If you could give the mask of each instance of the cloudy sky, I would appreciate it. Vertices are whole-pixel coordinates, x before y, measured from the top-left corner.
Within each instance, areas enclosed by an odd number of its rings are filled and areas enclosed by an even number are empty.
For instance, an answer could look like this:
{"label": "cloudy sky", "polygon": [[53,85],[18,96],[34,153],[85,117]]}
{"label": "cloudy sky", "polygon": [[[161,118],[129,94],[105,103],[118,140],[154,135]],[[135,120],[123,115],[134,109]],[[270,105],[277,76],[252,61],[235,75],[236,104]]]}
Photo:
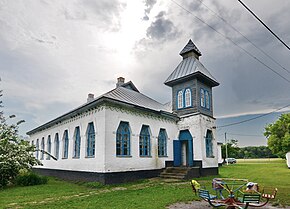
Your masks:
{"label": "cloudy sky", "polygon": [[[202,53],[201,61],[220,83],[214,90],[214,111],[218,126],[250,118],[290,104],[290,83],[271,71],[266,65],[290,81],[290,51],[279,42],[236,1],[230,0],[173,0],[139,0],[129,1],[121,0],[12,0],[0,0],[0,65],[1,87],[4,91],[3,100],[5,115],[16,114],[18,118],[11,120],[25,119],[26,123],[21,125],[20,132],[22,134],[84,103],[89,92],[99,96],[115,87],[116,77],[123,76],[127,81],[132,80],[141,92],[162,103],[171,101],[171,89],[162,83],[182,60],[178,53],[191,38]],[[290,15],[290,0],[243,0],[273,31],[275,31],[286,43],[290,44],[290,29],[289,25]],[[218,129],[218,137],[221,142],[225,132],[232,133],[229,137],[238,139],[241,146],[266,144],[266,139],[262,135],[265,124],[273,122],[280,114],[274,114],[248,123]],[[264,63],[265,66],[249,55],[249,53]],[[255,46],[264,51],[270,58],[261,53]],[[184,7],[187,11],[179,7],[176,3]],[[214,28],[218,33],[211,29],[208,25]],[[237,136],[242,134],[254,136]],[[202,19],[206,24],[196,18]],[[226,38],[233,40],[234,44]],[[255,44],[254,47],[248,40]],[[224,20],[232,26],[227,25]]]}

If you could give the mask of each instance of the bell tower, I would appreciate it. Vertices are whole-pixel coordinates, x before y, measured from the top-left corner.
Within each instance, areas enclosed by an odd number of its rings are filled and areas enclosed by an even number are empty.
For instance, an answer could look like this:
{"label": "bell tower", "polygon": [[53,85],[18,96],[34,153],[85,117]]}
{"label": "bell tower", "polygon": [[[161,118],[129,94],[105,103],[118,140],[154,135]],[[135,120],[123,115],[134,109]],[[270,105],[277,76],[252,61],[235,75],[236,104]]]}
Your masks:
{"label": "bell tower", "polygon": [[199,113],[213,117],[213,111],[212,88],[219,85],[217,81],[203,65],[199,60],[201,53],[194,43],[190,39],[180,53],[183,59],[175,69],[166,80],[164,84],[172,88],[172,111],[176,113],[180,116],[196,113]]}
{"label": "bell tower", "polygon": [[212,88],[219,85],[218,82],[204,66],[200,61],[201,53],[195,44],[190,39],[180,53],[182,60],[168,77],[164,83],[164,84],[172,88],[172,111],[178,115],[180,119],[177,123],[178,129],[179,130],[178,137],[173,142],[173,148],[174,158],[173,162],[174,166],[200,167],[199,168],[200,173],[195,175],[214,175],[218,174],[217,142],[215,136],[215,119],[213,116],[213,103]]}

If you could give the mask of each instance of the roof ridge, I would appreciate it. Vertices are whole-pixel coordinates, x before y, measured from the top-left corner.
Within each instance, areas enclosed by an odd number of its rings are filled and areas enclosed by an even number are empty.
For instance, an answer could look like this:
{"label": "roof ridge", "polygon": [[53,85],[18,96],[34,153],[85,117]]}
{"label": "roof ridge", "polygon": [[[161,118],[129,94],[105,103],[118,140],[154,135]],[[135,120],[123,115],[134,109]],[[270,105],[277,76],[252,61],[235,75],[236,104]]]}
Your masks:
{"label": "roof ridge", "polygon": [[[134,91],[135,92],[142,95],[147,98],[162,105],[163,105],[163,104],[159,102],[144,94],[143,93]],[[130,90],[130,89],[128,89],[122,86],[119,86],[125,89]],[[133,90],[131,90],[131,91],[132,91]]]}

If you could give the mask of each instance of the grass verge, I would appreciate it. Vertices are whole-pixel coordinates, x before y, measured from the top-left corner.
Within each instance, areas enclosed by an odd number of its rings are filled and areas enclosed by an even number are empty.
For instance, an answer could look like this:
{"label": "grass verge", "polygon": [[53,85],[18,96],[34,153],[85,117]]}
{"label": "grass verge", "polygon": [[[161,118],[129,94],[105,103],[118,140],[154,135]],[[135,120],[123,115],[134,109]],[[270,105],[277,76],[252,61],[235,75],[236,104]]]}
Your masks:
{"label": "grass verge", "polygon": [[[164,208],[169,205],[178,202],[186,202],[198,199],[192,192],[188,181],[169,181],[156,178],[156,179],[145,180],[132,183],[116,185],[105,186],[98,183],[73,183],[57,180],[53,178],[49,178],[49,182],[45,185],[41,185],[25,187],[11,187],[0,191],[0,208],[98,208],[102,209],[113,208],[119,209],[130,208],[151,208]],[[290,171],[287,167],[284,160],[276,160],[275,163],[265,161],[257,163],[249,162],[238,162],[237,164],[220,167],[220,175],[215,177],[228,178],[245,178],[258,183],[263,187],[268,188],[273,188],[277,187],[279,189],[276,201],[284,205],[290,205]],[[197,179],[200,183],[210,188],[213,176]]]}

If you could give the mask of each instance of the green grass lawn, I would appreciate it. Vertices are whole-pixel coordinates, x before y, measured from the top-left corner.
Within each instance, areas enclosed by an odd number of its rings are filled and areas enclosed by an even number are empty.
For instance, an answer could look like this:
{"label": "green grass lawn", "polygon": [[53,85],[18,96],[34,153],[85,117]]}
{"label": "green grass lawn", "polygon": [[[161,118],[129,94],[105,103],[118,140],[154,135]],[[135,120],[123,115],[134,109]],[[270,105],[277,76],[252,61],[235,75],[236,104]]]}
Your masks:
{"label": "green grass lawn", "polygon": [[[185,202],[198,199],[192,192],[191,188],[188,181],[167,181],[156,179],[145,180],[133,183],[109,186],[101,186],[95,183],[85,184],[79,184],[66,182],[50,178],[47,185],[42,185],[26,187],[11,187],[0,191],[0,208],[102,208],[118,208],[122,209],[127,208],[165,208],[166,206],[176,202]],[[277,200],[284,205],[290,205],[290,171],[287,167],[284,160],[258,160],[254,161],[240,160],[237,164],[221,167],[219,177],[224,178],[245,178],[258,183],[263,187],[273,188],[277,187],[278,191]],[[210,188],[211,182],[213,176],[204,178],[196,179],[202,184]]]}
{"label": "green grass lawn", "polygon": [[272,160],[267,159],[263,160],[257,159],[253,159],[251,160],[238,160],[238,163],[234,165],[225,166],[220,170],[220,174],[222,177],[245,178],[252,182],[255,182],[259,184],[260,188],[265,188],[265,192],[266,191],[270,193],[272,189],[276,187],[278,188],[277,199],[283,204],[290,205],[290,169],[288,169],[285,160],[277,159]]}

